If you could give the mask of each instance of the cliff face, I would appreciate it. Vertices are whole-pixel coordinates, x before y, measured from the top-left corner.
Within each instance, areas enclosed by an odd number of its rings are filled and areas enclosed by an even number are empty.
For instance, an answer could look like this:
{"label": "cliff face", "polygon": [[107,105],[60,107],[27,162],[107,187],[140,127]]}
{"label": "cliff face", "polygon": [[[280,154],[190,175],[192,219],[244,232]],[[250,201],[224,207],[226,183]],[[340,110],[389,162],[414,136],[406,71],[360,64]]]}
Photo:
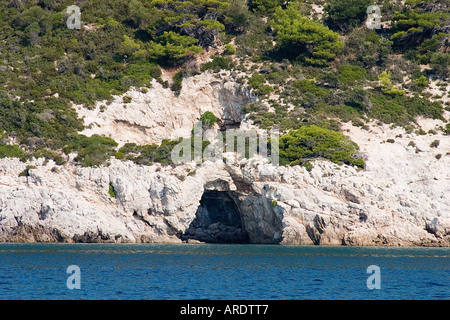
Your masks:
{"label": "cliff face", "polygon": [[[159,165],[139,166],[129,162],[111,160],[111,165],[98,168],[81,168],[68,164],[58,167],[51,161],[46,164],[42,158],[26,164],[16,159],[0,159],[0,241],[35,242],[175,242],[188,241],[270,243],[282,244],[450,246],[450,137],[441,134],[417,136],[405,133],[403,129],[373,126],[368,131],[345,124],[345,130],[352,140],[358,143],[366,159],[367,168],[363,170],[322,160],[311,161],[315,167],[309,172],[301,167],[274,167],[263,159],[195,164],[188,164],[172,168]],[[111,132],[112,137],[122,142],[156,142],[167,135],[174,138],[183,134],[174,133],[174,128],[182,128],[188,136],[193,124],[203,111],[210,110],[221,116],[223,120],[240,121],[239,112],[243,103],[252,99],[250,93],[243,91],[232,82],[200,79],[186,80],[179,98],[161,87],[155,87],[146,94],[137,94],[136,100],[120,113],[121,104],[113,104],[95,120],[104,125],[85,133]],[[123,120],[145,129],[135,136],[121,126]],[[424,130],[434,129],[438,122],[418,119]],[[84,110],[87,122],[94,120],[96,111]],[[28,176],[18,177],[31,163],[38,168],[28,170]],[[138,104],[138,100],[154,96],[148,104]],[[148,110],[147,117],[139,117],[137,111]],[[431,147],[431,141],[440,140],[437,148]],[[395,138],[394,143],[385,143],[390,138]]]}
{"label": "cliff face", "polygon": [[[207,72],[202,74],[184,79],[182,89],[179,95],[175,95],[170,88],[165,88],[154,79],[152,83],[152,88],[144,92],[140,90],[131,90],[122,96],[118,96],[109,104],[98,102],[93,109],[88,109],[81,106],[76,106],[78,114],[83,117],[86,128],[82,133],[89,136],[95,134],[104,135],[112,138],[121,144],[132,142],[139,144],[148,144],[159,143],[164,139],[173,139],[190,136],[193,126],[204,112],[210,111],[222,120],[224,125],[238,125],[241,121],[241,107],[256,100],[249,90],[238,85],[228,71],[224,73],[220,79]],[[123,103],[123,96],[131,97],[132,103]]]}
{"label": "cliff face", "polygon": [[[192,224],[211,192],[216,191],[214,201],[229,201],[234,205],[242,228],[250,243],[378,245],[437,245],[446,246],[450,245],[449,193],[449,176],[443,177],[437,171],[423,170],[417,177],[413,174],[401,180],[402,173],[386,178],[374,177],[375,171],[358,171],[352,167],[339,167],[327,161],[315,161],[313,170],[309,173],[300,167],[274,167],[261,161],[249,160],[239,163],[205,163],[200,166],[188,165],[175,168],[155,166],[142,167],[114,160],[108,168],[77,168],[68,166],[55,173],[51,163],[29,170],[29,177],[16,178],[26,165],[16,160],[2,160],[1,165],[0,194],[0,241],[126,242],[179,242],[183,239],[208,239],[212,242],[242,242],[238,234],[224,237],[224,233],[237,231],[226,221],[212,221],[201,230],[195,230]],[[114,188],[115,199],[108,192],[110,184]],[[391,179],[391,185],[387,185],[385,179]]]}

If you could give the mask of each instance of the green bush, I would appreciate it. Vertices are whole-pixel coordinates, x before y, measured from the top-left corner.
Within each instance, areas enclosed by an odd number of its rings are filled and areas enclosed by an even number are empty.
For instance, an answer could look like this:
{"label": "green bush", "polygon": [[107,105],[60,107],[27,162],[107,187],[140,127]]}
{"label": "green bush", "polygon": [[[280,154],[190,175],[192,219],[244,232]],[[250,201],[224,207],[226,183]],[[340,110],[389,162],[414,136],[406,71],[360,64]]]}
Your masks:
{"label": "green bush", "polygon": [[265,96],[269,94],[274,91],[274,88],[272,86],[268,85],[262,85],[256,90],[256,94],[260,96]]}
{"label": "green bush", "polygon": [[367,76],[367,74],[366,70],[358,66],[350,65],[344,65],[340,67],[339,72],[338,78],[341,83],[348,84],[353,83],[359,81],[365,80]]}
{"label": "green bush", "polygon": [[314,125],[305,126],[297,130],[292,130],[287,134],[281,136],[279,140],[280,165],[294,165],[303,163],[308,159],[321,157],[329,159],[336,163],[344,163],[364,167],[364,163],[361,158],[359,161],[357,155],[359,149],[356,143],[349,140],[341,133],[318,127]]}
{"label": "green bush", "polygon": [[260,12],[274,12],[277,7],[281,5],[284,1],[280,0],[249,0],[249,6],[252,10]]}
{"label": "green bush", "polygon": [[392,46],[393,42],[388,39],[379,36],[375,31],[365,28],[355,28],[346,38],[342,56],[345,56],[347,63],[351,63],[353,65],[360,65],[368,69],[376,67],[386,69],[386,63],[388,63],[389,56],[392,52]]}
{"label": "green bush", "polygon": [[402,95],[404,94],[404,90],[400,89],[398,86],[394,85],[391,79],[392,74],[391,71],[384,71],[379,75],[378,79],[380,82],[381,91],[386,94],[394,96],[397,95]]}
{"label": "green bush", "polygon": [[111,198],[116,198],[116,193],[114,188],[111,182],[109,185],[109,188],[108,192]]}
{"label": "green bush", "polygon": [[85,167],[94,167],[102,165],[116,153],[115,148],[118,144],[113,139],[106,137],[96,135],[89,137],[83,135],[75,136],[71,143],[64,147],[64,153],[76,152],[77,154],[75,161],[79,163]]}
{"label": "green bush", "polygon": [[0,158],[25,158],[26,154],[26,152],[18,146],[16,145],[4,145],[0,144]]}
{"label": "green bush", "polygon": [[312,171],[313,167],[313,165],[308,161],[303,162],[302,164],[308,172]]}
{"label": "green bush", "polygon": [[57,151],[53,151],[45,148],[37,151],[32,154],[37,158],[44,158],[47,160],[52,160],[58,165],[62,165],[66,163],[66,161],[62,155],[58,152]]}
{"label": "green bush", "polygon": [[[163,140],[160,145],[155,144],[149,145],[145,145],[139,146],[133,143],[126,143],[123,147],[119,149],[119,153],[124,154],[126,159],[132,161],[137,164],[144,165],[150,165],[154,163],[159,163],[165,165],[172,165],[173,163],[171,155],[173,148],[179,144],[183,140],[181,138],[179,139],[169,140],[167,139]],[[195,145],[194,141],[194,137],[191,137],[191,151],[192,159],[193,161],[194,149]],[[201,143],[202,151],[209,145],[209,141],[202,141]]]}
{"label": "green bush", "polygon": [[29,177],[30,175],[30,170],[37,169],[37,167],[32,165],[27,165],[25,170],[18,174],[20,175],[17,176],[22,177]]}
{"label": "green bush", "polygon": [[311,65],[320,66],[325,66],[342,51],[344,44],[339,38],[339,35],[321,23],[311,20],[307,17],[302,15],[298,4],[294,2],[289,4],[284,11],[280,6],[276,11],[271,24],[275,31],[276,37],[280,43],[280,51],[292,59],[300,59]]}
{"label": "green bush", "polygon": [[251,78],[248,80],[248,84],[252,89],[256,90],[266,82],[265,78],[263,75],[259,74],[253,74]]}
{"label": "green bush", "polygon": [[431,54],[430,61],[430,65],[435,73],[443,77],[448,77],[450,73],[450,53],[446,52],[438,52]]}
{"label": "green bush", "polygon": [[162,71],[160,67],[156,66],[153,66],[150,71],[150,75],[155,79],[160,79],[162,75]]}
{"label": "green bush", "polygon": [[230,0],[228,6],[225,10],[225,15],[226,17],[224,22],[228,30],[234,33],[238,32],[242,32],[249,26],[251,16],[248,8],[246,0]]}
{"label": "green bush", "polygon": [[435,119],[443,119],[442,115],[443,111],[442,105],[437,102],[431,102],[425,98],[417,96],[409,97],[405,95],[386,95],[378,93],[372,93],[370,96],[370,100],[372,104],[371,110],[367,113],[371,117],[376,118],[386,123],[395,123],[399,125],[405,125],[414,121],[415,117],[419,115]]}
{"label": "green bush", "polygon": [[173,91],[177,94],[180,94],[182,87],[182,83],[183,79],[184,71],[180,71],[173,76],[173,83],[171,87],[172,91]]}
{"label": "green bush", "polygon": [[205,63],[202,67],[202,71],[211,70],[215,72],[219,72],[221,70],[229,70],[233,69],[234,65],[232,58],[228,57],[222,57],[214,56],[215,55],[211,56],[212,61]]}
{"label": "green bush", "polygon": [[217,122],[217,118],[212,112],[208,111],[207,111],[201,115],[200,120],[201,121],[203,125],[208,127],[212,126]]}
{"label": "green bush", "polygon": [[298,80],[293,82],[293,87],[298,89],[300,94],[310,93],[311,95],[315,97],[322,98],[326,97],[328,94],[328,90],[325,88],[316,84],[314,81],[308,80]]}
{"label": "green bush", "polygon": [[324,9],[327,14],[326,22],[333,28],[340,31],[347,31],[362,24],[362,22],[366,19],[367,15],[367,9],[369,5],[373,4],[371,0],[330,0],[327,4]]}
{"label": "green bush", "polygon": [[443,129],[444,134],[449,135],[450,135],[450,123],[448,123],[444,126],[446,127]]}
{"label": "green bush", "polygon": [[234,55],[236,52],[236,47],[235,49],[234,45],[230,44],[226,44],[225,47],[224,54],[229,55]]}
{"label": "green bush", "polygon": [[430,145],[431,148],[437,148],[439,146],[440,142],[439,140],[434,140]]}

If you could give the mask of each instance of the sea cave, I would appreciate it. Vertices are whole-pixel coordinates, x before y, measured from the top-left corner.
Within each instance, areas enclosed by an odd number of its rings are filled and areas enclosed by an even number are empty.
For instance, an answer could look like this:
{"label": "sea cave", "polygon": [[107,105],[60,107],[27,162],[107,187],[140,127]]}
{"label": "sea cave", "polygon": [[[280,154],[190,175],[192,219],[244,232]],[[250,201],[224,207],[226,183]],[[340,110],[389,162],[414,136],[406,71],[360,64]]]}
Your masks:
{"label": "sea cave", "polygon": [[185,241],[192,239],[207,243],[240,244],[249,243],[249,237],[245,229],[241,214],[234,200],[227,191],[205,190],[196,213],[195,218],[182,236],[182,240]]}

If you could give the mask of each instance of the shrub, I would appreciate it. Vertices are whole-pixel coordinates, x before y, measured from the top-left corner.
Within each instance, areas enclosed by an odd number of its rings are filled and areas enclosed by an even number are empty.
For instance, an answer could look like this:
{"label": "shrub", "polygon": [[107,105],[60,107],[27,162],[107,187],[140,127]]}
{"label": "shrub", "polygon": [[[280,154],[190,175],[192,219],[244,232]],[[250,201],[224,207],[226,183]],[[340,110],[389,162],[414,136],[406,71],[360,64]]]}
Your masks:
{"label": "shrub", "polygon": [[244,28],[248,27],[250,20],[250,13],[247,5],[246,0],[230,0],[225,12],[226,17],[225,22],[227,29],[230,29],[230,31],[234,32],[238,31],[243,32]]}
{"label": "shrub", "polygon": [[287,134],[281,136],[279,140],[280,153],[280,164],[284,165],[288,164],[293,165],[301,163],[305,161],[305,159],[321,157],[329,159],[336,163],[344,163],[364,167],[362,159],[358,161],[357,153],[359,149],[356,143],[349,140],[341,133],[318,127],[314,125],[305,126],[297,130],[292,130]]}
{"label": "shrub", "polygon": [[404,90],[399,89],[398,86],[393,85],[391,78],[391,71],[384,71],[379,75],[378,80],[380,81],[381,91],[384,93],[391,95],[402,95],[404,94]]}
{"label": "shrub", "polygon": [[77,157],[74,160],[79,163],[86,167],[92,167],[99,166],[106,162],[110,158],[115,155],[116,152],[114,148],[118,145],[113,139],[106,137],[96,135],[89,137],[82,135],[74,137],[71,143],[64,147],[64,152],[67,153],[74,151],[78,153]]}
{"label": "shrub", "polygon": [[252,10],[262,12],[274,12],[276,8],[282,4],[284,2],[281,0],[250,0],[249,2],[249,6]]}
{"label": "shrub", "polygon": [[0,158],[24,158],[26,154],[26,152],[18,146],[16,145],[1,145],[0,143]]}
{"label": "shrub", "polygon": [[209,127],[214,125],[216,123],[217,119],[217,117],[212,113],[213,112],[207,111],[201,115],[200,120],[202,123],[202,125]]}
{"label": "shrub", "polygon": [[30,175],[30,170],[37,169],[37,167],[32,165],[27,165],[25,170],[20,173],[19,172],[19,177],[29,177]]}
{"label": "shrub", "polygon": [[153,78],[158,80],[159,79],[160,79],[162,75],[162,71],[160,67],[156,66],[155,66],[151,68],[150,74]]}
{"label": "shrub", "polygon": [[[123,147],[119,149],[119,153],[125,154],[125,159],[130,160],[137,164],[144,165],[150,165],[154,163],[159,163],[165,165],[172,165],[173,163],[171,154],[174,147],[178,145],[182,141],[181,137],[180,139],[169,140],[167,139],[163,140],[159,146],[155,144],[138,146],[133,143],[126,143]],[[194,139],[192,136],[191,141],[191,155],[193,161],[194,150],[195,146]],[[202,151],[208,146],[209,142],[203,140],[201,144]]]}
{"label": "shrub", "polygon": [[305,168],[309,173],[313,168],[313,165],[308,161],[306,161],[302,164]]}
{"label": "shrub", "polygon": [[225,47],[224,54],[229,55],[234,55],[236,52],[236,48],[231,44],[226,44]]}
{"label": "shrub", "polygon": [[439,146],[440,142],[439,140],[434,140],[430,145],[431,148],[437,148]]}
{"label": "shrub", "polygon": [[328,90],[318,85],[313,81],[309,80],[298,80],[293,82],[293,87],[298,89],[300,94],[310,93],[314,96],[317,97],[324,97],[328,95]]}
{"label": "shrub", "polygon": [[430,61],[430,65],[435,73],[443,77],[448,77],[450,73],[450,53],[446,52],[438,52],[431,54]]}
{"label": "shrub", "polygon": [[211,56],[212,61],[205,63],[202,67],[202,71],[209,70],[213,70],[214,72],[218,72],[221,70],[229,70],[233,69],[234,65],[232,58],[228,57],[222,57],[214,56],[215,55]]}
{"label": "shrub", "polygon": [[34,152],[34,156],[37,158],[43,157],[44,158],[47,160],[52,160],[58,165],[62,165],[66,163],[66,161],[62,155],[59,152],[50,150],[45,148]]}
{"label": "shrub", "polygon": [[450,122],[449,124],[448,122],[443,130],[444,134],[449,135],[450,135]]}
{"label": "shrub", "polygon": [[112,184],[112,183],[109,184],[109,188],[108,192],[111,197],[112,198],[116,198],[116,195],[115,190]]}
{"label": "shrub", "polygon": [[269,94],[274,91],[274,88],[272,86],[268,85],[262,85],[256,90],[256,94],[260,96],[264,96]]}
{"label": "shrub", "polygon": [[260,86],[264,84],[265,82],[266,81],[264,76],[260,74],[253,74],[251,78],[248,80],[248,84],[252,89],[257,90]]}
{"label": "shrub", "polygon": [[414,78],[414,83],[420,87],[420,88],[424,88],[428,86],[429,84],[428,78],[426,76],[422,75],[421,76],[415,79]]}
{"label": "shrub", "polygon": [[347,84],[363,80],[367,77],[367,73],[366,70],[360,67],[352,65],[344,65],[340,67],[339,72],[338,78],[341,83]]}
{"label": "shrub", "polygon": [[177,94],[180,94],[182,87],[183,76],[184,72],[182,71],[180,71],[173,76],[173,83],[171,87],[172,91],[173,91]]}
{"label": "shrub", "polygon": [[326,21],[331,27],[340,31],[346,31],[359,25],[363,22],[367,15],[366,11],[368,7],[373,2],[370,0],[331,0],[325,7],[325,11],[328,15]]}

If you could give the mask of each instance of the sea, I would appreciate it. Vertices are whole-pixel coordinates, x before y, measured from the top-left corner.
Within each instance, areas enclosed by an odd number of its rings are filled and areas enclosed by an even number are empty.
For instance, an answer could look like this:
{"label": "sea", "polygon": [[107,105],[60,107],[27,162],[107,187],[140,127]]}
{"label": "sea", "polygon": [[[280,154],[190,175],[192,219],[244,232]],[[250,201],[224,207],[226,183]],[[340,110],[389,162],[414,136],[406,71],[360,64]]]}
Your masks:
{"label": "sea", "polygon": [[189,300],[193,299],[224,300],[393,300],[450,300],[450,248],[379,247],[308,246],[197,244],[22,244],[2,243],[0,247],[0,300]]}

